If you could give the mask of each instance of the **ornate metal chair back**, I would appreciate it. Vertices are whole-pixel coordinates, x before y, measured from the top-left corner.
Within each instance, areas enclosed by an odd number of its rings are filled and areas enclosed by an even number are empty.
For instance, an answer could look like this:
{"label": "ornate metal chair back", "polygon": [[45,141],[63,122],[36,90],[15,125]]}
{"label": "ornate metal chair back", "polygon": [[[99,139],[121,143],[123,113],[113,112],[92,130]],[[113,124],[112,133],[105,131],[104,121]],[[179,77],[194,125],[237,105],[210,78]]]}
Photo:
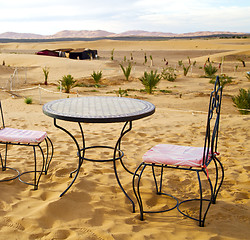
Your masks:
{"label": "ornate metal chair back", "polygon": [[218,133],[219,129],[220,113],[221,107],[222,91],[222,87],[220,84],[219,76],[217,76],[215,82],[214,89],[211,93],[210,95],[209,108],[207,120],[206,134],[205,138],[204,149],[203,162],[203,166],[207,166],[213,158],[215,156],[219,153],[217,153]]}

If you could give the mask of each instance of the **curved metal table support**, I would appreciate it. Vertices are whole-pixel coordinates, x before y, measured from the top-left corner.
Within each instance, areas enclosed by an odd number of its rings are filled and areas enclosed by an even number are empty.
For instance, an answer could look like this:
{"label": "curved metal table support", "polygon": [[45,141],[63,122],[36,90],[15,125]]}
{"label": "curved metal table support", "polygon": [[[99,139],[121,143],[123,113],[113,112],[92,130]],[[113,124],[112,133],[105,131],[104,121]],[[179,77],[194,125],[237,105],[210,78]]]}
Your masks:
{"label": "curved metal table support", "polygon": [[[113,162],[113,167],[116,179],[119,186],[127,198],[128,198],[132,205],[132,211],[135,212],[135,205],[133,201],[125,190],[119,178],[116,165],[116,161],[120,161],[120,162],[122,166],[128,173],[133,174],[133,172],[129,170],[128,169],[125,165],[122,160],[124,153],[121,149],[121,143],[123,136],[129,132],[132,128],[132,122],[126,122],[123,127],[120,135],[115,145],[115,147],[107,146],[95,146],[85,147],[85,140],[84,133],[82,127],[80,123],[78,123],[80,127],[82,142],[83,146],[81,149],[79,143],[72,133],[71,134],[68,130],[57,124],[56,119],[54,119],[54,126],[60,129],[70,136],[74,142],[77,148],[78,162],[78,166],[75,170],[70,173],[70,175],[71,179],[74,173],[75,175],[73,179],[69,185],[60,196],[61,197],[69,190],[75,181],[80,171],[81,166],[83,162],[83,161],[98,162]],[[113,150],[113,157],[108,159],[93,159],[85,157],[86,153],[87,150],[91,149],[95,149],[98,148],[109,149]],[[129,123],[129,127],[127,130],[126,128]]]}
{"label": "curved metal table support", "polygon": [[[152,115],[155,111],[155,106],[152,104],[146,101],[136,99],[116,97],[106,97],[96,96],[94,97],[70,98],[56,100],[48,103],[43,106],[43,113],[55,119],[54,120],[54,125],[63,131],[71,137],[77,148],[78,160],[78,167],[70,173],[70,177],[72,177],[74,173],[75,175],[69,186],[66,189],[60,196],[62,196],[68,191],[75,181],[79,173],[81,167],[84,161],[101,162],[113,162],[113,167],[116,179],[119,186],[132,205],[133,211],[135,213],[135,204],[126,191],[121,183],[117,169],[117,161],[121,161],[120,162],[125,171],[133,175],[135,173],[129,170],[124,164],[123,159],[124,154],[121,148],[122,139],[132,128],[132,121]],[[114,123],[116,122],[123,122],[124,124],[114,147],[112,146],[94,146],[86,147],[83,129],[80,123]],[[96,148],[111,149],[113,152],[113,156],[108,159],[95,159],[87,158],[86,153],[89,149],[94,149]],[[65,121],[77,122],[79,126],[81,134],[81,144],[68,130],[63,127],[58,125],[56,121],[57,119]]]}

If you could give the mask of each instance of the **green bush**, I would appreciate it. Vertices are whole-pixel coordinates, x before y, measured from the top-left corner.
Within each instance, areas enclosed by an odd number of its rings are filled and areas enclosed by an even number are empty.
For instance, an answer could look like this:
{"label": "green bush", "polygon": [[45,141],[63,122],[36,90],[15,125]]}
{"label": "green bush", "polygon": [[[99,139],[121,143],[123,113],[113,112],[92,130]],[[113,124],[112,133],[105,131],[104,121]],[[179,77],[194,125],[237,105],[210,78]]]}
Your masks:
{"label": "green bush", "polygon": [[161,73],[161,77],[165,80],[171,81],[171,82],[175,81],[175,80],[177,76],[175,73],[175,69],[171,67],[166,67],[168,68],[163,68],[162,72]]}
{"label": "green bush", "polygon": [[[225,85],[232,82],[232,77],[229,76],[225,74],[223,74],[219,76],[220,80],[220,84],[222,87],[223,89]],[[216,76],[213,76],[211,80],[208,82],[214,84],[216,80]]]}
{"label": "green bush", "polygon": [[32,104],[32,98],[30,97],[26,97],[24,101],[26,104]]}
{"label": "green bush", "polygon": [[120,66],[122,70],[127,81],[128,81],[131,71],[132,67],[131,63],[129,63],[129,64],[125,69],[121,63]]}
{"label": "green bush", "polygon": [[217,68],[213,66],[211,62],[208,63],[210,64],[205,64],[204,67],[205,75],[208,77],[214,77],[215,73],[219,70]]}
{"label": "green bush", "polygon": [[184,73],[184,76],[186,76],[191,66],[190,64],[186,67],[183,63],[182,65]]}
{"label": "green bush", "polygon": [[145,88],[145,91],[150,94],[152,94],[153,90],[159,82],[161,79],[161,78],[160,74],[157,74],[157,70],[155,70],[155,73],[152,69],[150,73],[144,72],[144,76],[138,79],[141,81]]}
{"label": "green bush", "polygon": [[[239,95],[236,96],[232,98],[233,101],[236,107],[238,108],[240,113],[243,114],[250,114],[250,92],[250,88],[247,90],[241,88],[240,90],[239,88]],[[247,109],[245,110],[240,110],[241,109]],[[247,111],[248,109],[249,111]]]}
{"label": "green bush", "polygon": [[112,49],[111,54],[111,59],[113,62],[114,58],[114,50],[116,49]]}
{"label": "green bush", "polygon": [[126,90],[124,90],[120,88],[119,89],[118,91],[115,91],[118,97],[128,96],[128,91]]}
{"label": "green bush", "polygon": [[49,68],[45,67],[41,70],[43,70],[45,80],[44,83],[46,86],[48,84],[48,80],[47,82],[49,73]]}
{"label": "green bush", "polygon": [[180,68],[183,64],[183,61],[182,60],[178,60],[178,64]]}
{"label": "green bush", "polygon": [[74,84],[75,84],[76,80],[74,80],[74,78],[70,75],[64,75],[63,77],[59,82],[61,81],[62,86],[65,91],[65,93],[69,93],[71,88],[73,88]]}
{"label": "green bush", "polygon": [[98,72],[93,71],[93,74],[92,72],[91,76],[94,80],[96,84],[96,85],[94,86],[99,87],[99,83],[102,77],[102,71],[96,71]]}

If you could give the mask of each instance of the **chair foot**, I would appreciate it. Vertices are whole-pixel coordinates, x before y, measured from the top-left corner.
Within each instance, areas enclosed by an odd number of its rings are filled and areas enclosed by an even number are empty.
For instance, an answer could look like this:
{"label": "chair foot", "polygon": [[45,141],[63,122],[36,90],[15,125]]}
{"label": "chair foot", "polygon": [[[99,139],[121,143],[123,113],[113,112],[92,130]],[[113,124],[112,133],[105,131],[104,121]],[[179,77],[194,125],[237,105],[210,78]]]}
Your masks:
{"label": "chair foot", "polygon": [[39,183],[41,176],[43,172],[44,171],[36,171],[36,174],[37,173],[40,173],[38,178],[37,178],[36,182],[33,183],[27,182],[21,179],[21,176],[25,174],[34,173],[35,173],[35,172],[35,171],[27,171],[28,172],[24,172],[20,174],[19,173],[18,179],[19,177],[19,181],[28,185],[34,186],[34,190],[37,190],[38,188]]}
{"label": "chair foot", "polygon": [[2,171],[6,171],[8,169],[12,170],[17,172],[17,175],[13,177],[6,179],[0,180],[0,182],[5,182],[9,181],[14,180],[20,176],[20,172],[16,169],[9,167],[2,167]]}
{"label": "chair foot", "polygon": [[200,227],[204,227],[205,220],[206,216],[206,214],[210,206],[211,202],[211,200],[209,199],[202,199],[203,202],[208,202],[208,205],[204,215],[202,216],[199,217],[201,218],[196,218],[191,216],[187,214],[182,210],[180,209],[180,205],[184,203],[191,202],[195,201],[200,202],[200,199],[187,199],[189,200],[185,200],[180,202],[179,203],[177,207],[177,210],[183,215],[186,217],[187,217],[198,222]]}

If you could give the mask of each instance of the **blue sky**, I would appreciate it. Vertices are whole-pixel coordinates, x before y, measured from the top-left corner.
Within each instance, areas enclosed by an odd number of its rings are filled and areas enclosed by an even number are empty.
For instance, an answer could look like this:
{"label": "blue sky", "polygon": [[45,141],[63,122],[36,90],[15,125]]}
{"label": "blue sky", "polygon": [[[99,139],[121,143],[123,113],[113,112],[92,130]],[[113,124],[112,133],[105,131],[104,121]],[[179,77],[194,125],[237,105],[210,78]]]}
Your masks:
{"label": "blue sky", "polygon": [[250,32],[250,0],[227,1],[223,0],[143,0],[43,0],[0,0],[0,33],[8,32],[33,33],[48,35],[53,34],[62,30],[104,30],[112,32],[119,33],[130,30],[139,30],[181,33],[201,31],[215,31]]}

